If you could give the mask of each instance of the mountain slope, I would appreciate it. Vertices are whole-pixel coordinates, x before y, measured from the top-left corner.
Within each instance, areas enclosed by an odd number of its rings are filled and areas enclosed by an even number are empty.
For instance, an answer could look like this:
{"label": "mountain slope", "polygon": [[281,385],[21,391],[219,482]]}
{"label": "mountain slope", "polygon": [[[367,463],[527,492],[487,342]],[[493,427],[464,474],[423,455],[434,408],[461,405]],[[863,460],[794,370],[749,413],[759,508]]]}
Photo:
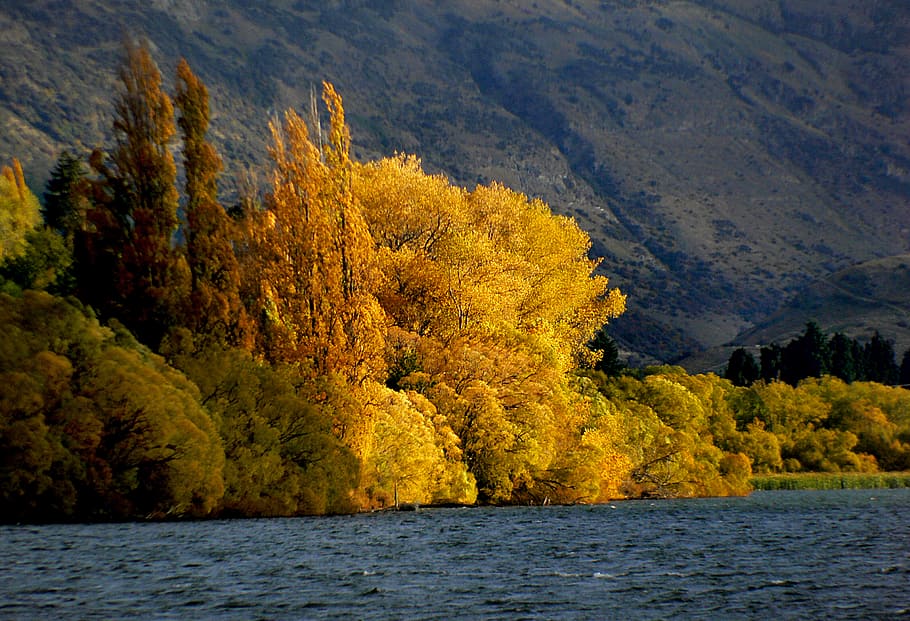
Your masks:
{"label": "mountain slope", "polygon": [[263,2],[187,0],[59,2],[3,0],[0,5],[0,117],[8,131],[0,138],[0,157],[18,156],[39,187],[62,147],[84,150],[107,141],[122,31],[148,36],[166,77],[183,55],[209,86],[214,101],[213,136],[233,175],[266,169],[266,120],[286,107],[307,108],[311,87],[328,78],[343,94],[357,154],[364,159],[401,151],[420,154],[426,166],[468,186],[493,179],[547,200],[556,211],[573,216],[590,233],[604,272],[630,295],[630,311],[611,328],[627,349],[666,360],[728,341],[763,320],[806,285],[847,266],[907,251],[910,232],[910,72],[910,5],[898,0],[861,3],[845,0],[819,4],[810,0],[719,0],[615,2],[419,1]]}
{"label": "mountain slope", "polygon": [[877,329],[893,343],[899,364],[902,353],[910,349],[910,253],[874,260],[846,268],[808,285],[786,304],[753,328],[738,336],[735,343],[707,349],[684,360],[683,365],[696,372],[712,371],[722,373],[733,350],[740,346],[751,348],[758,358],[758,348],[770,343],[785,344],[804,333],[807,321],[815,321],[828,336],[838,332],[866,342]]}

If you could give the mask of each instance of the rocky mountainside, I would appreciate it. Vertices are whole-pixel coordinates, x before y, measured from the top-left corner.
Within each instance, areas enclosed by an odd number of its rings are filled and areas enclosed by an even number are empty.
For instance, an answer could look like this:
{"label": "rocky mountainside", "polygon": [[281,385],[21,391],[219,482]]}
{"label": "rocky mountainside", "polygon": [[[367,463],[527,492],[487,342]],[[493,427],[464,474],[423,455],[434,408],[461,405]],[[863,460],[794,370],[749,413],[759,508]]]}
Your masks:
{"label": "rocky mountainside", "polygon": [[[182,55],[209,86],[214,101],[213,137],[228,163],[225,193],[234,177],[266,170],[266,123],[285,107],[307,108],[311,89],[327,78],[343,95],[358,157],[371,158],[402,151],[422,156],[425,166],[467,186],[494,179],[549,202],[555,211],[575,217],[591,236],[604,273],[629,294],[630,309],[610,330],[638,359],[672,360],[737,339],[737,335],[765,323],[810,285],[848,267],[905,253],[910,242],[910,5],[902,0],[778,0],[616,0],[611,2],[478,0],[366,0],[241,2],[237,0],[89,0],[82,2],[0,0],[0,158],[20,157],[38,190],[63,147],[79,152],[110,142],[111,105],[124,32],[147,38],[166,77]],[[897,319],[874,327],[894,339]],[[851,313],[856,307],[847,303],[837,313]]]}

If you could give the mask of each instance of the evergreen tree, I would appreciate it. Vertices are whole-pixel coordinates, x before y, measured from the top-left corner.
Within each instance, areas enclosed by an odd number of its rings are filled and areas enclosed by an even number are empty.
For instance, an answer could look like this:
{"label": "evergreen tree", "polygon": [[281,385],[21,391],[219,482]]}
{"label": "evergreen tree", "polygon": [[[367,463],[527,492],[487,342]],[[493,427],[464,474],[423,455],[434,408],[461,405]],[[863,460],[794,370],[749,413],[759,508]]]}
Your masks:
{"label": "evergreen tree", "polygon": [[902,386],[906,386],[910,385],[910,349],[907,349],[903,355],[899,375],[899,381]]}
{"label": "evergreen tree", "polygon": [[877,330],[870,341],[865,346],[863,351],[866,371],[866,380],[891,385],[898,383],[900,370],[895,361],[895,355],[892,343],[883,338]]}
{"label": "evergreen tree", "polygon": [[609,376],[619,376],[626,365],[620,360],[618,347],[614,339],[606,333],[606,325],[596,332],[594,336],[588,344],[588,348],[595,352],[601,352],[602,356],[594,365],[594,369],[602,372]]}
{"label": "evergreen tree", "polygon": [[829,373],[849,383],[861,378],[863,370],[861,351],[857,342],[841,333],[837,333],[830,339],[831,363]]}
{"label": "evergreen tree", "polygon": [[48,227],[62,235],[68,246],[72,246],[74,237],[84,221],[87,208],[89,187],[83,162],[66,151],[62,151],[47,183],[42,211],[45,223]]}
{"label": "evergreen tree", "polygon": [[732,382],[735,386],[749,386],[759,378],[761,374],[761,370],[753,355],[743,348],[738,348],[732,353],[725,371],[724,377]]}
{"label": "evergreen tree", "polygon": [[801,380],[807,377],[821,377],[829,372],[831,356],[827,337],[821,330],[817,323],[811,321],[806,324],[806,330],[803,335],[793,340],[783,349],[781,361],[781,379],[794,386]]}
{"label": "evergreen tree", "polygon": [[760,353],[761,378],[766,382],[772,382],[780,379],[782,355],[782,348],[774,342],[769,345],[761,348]]}

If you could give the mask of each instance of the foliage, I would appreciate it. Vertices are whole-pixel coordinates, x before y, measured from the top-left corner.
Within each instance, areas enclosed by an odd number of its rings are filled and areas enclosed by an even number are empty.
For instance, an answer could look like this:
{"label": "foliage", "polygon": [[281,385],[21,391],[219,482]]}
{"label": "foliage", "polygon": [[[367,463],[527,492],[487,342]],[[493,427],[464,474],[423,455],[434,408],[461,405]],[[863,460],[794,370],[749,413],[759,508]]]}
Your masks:
{"label": "foliage", "polygon": [[218,426],[225,453],[224,480],[225,491],[221,506],[223,514],[246,516],[281,516],[349,511],[353,508],[352,493],[358,482],[359,470],[356,458],[332,432],[331,419],[308,395],[309,377],[293,365],[269,365],[255,359],[243,349],[204,346],[197,349],[191,334],[184,329],[171,334],[165,344],[169,360],[188,375],[199,387],[202,403]]}
{"label": "foliage", "polygon": [[13,159],[12,168],[5,166],[0,170],[0,261],[20,256],[26,249],[26,235],[40,223],[40,207],[37,199],[26,185],[20,164],[17,159]]}
{"label": "foliage", "polygon": [[187,201],[185,208],[185,255],[191,278],[189,295],[182,305],[183,324],[195,334],[197,339],[205,338],[217,343],[240,346],[250,346],[251,328],[240,298],[240,268],[232,246],[233,228],[230,219],[218,201],[217,177],[222,167],[221,160],[214,148],[206,139],[209,121],[209,104],[207,88],[192,71],[184,59],[177,66],[177,92],[175,102],[180,114],[178,124],[182,132]]}
{"label": "foliage", "polygon": [[20,299],[0,294],[0,328],[6,337],[0,346],[0,439],[2,459],[0,482],[3,520],[118,519],[145,516],[206,516],[215,509],[223,493],[222,471],[224,460],[220,439],[210,418],[201,407],[196,387],[120,329],[104,329],[87,311],[46,293],[26,292]]}
{"label": "foliage", "polygon": [[[3,520],[115,519],[145,516],[275,516],[340,512],[410,503],[598,503],[612,498],[747,494],[753,473],[822,471],[871,473],[910,466],[910,393],[861,379],[895,380],[894,351],[878,334],[864,347],[838,334],[829,340],[814,323],[788,345],[761,348],[761,368],[746,350],[735,351],[725,376],[689,375],[678,366],[625,370],[605,326],[625,310],[625,297],[598,272],[587,235],[570,219],[552,214],[548,206],[496,183],[467,190],[423,171],[417,157],[401,155],[363,164],[353,162],[341,98],[328,82],[322,90],[329,121],[325,134],[315,99],[308,120],[290,110],[270,124],[273,168],[264,201],[250,193],[232,220],[218,201],[220,158],[208,138],[209,92],[184,60],[178,64],[175,99],[168,98],[147,46],[128,43],[115,104],[115,147],[110,156],[94,152],[88,177],[77,160],[63,153],[47,187],[44,229],[31,224],[2,230],[11,253],[0,266],[5,288],[21,297],[0,296],[0,441]],[[8,169],[0,182],[11,213],[39,212],[19,173]],[[183,146],[185,220],[178,221],[173,107]],[[72,264],[80,303],[34,290],[66,293]],[[97,308],[109,325],[105,328],[81,303]]]}
{"label": "foliage", "polygon": [[99,178],[94,183],[92,207],[87,214],[84,232],[77,238],[80,295],[107,317],[118,317],[144,342],[156,347],[177,313],[178,306],[185,297],[189,279],[187,264],[172,243],[178,224],[178,193],[176,187],[176,166],[169,144],[175,132],[172,99],[163,91],[161,77],[146,43],[140,45],[126,39],[125,58],[119,74],[120,87],[114,103],[115,115],[113,126],[116,145],[109,159],[96,150],[89,162]]}
{"label": "foliage", "polygon": [[724,377],[732,382],[735,386],[746,386],[751,384],[759,378],[761,370],[751,353],[742,348],[738,348],[733,353],[725,370]]}
{"label": "foliage", "polygon": [[80,229],[85,219],[86,210],[89,206],[88,202],[89,186],[83,162],[65,150],[60,155],[47,183],[42,213],[46,226],[61,234],[71,249],[76,234]]}
{"label": "foliage", "polygon": [[756,366],[754,358],[743,348],[739,348],[732,353],[725,375],[737,385],[746,386],[760,378],[767,382],[782,380],[794,386],[804,379],[810,377],[818,378],[829,374],[848,382],[857,381],[870,381],[891,385],[897,384],[902,376],[902,371],[895,361],[895,353],[892,344],[876,331],[865,345],[840,333],[836,333],[829,339],[815,322],[809,322],[803,335],[794,339],[783,347],[773,343],[760,349],[760,368]]}
{"label": "foliage", "polygon": [[266,210],[249,215],[247,234],[249,250],[245,271],[254,300],[253,315],[260,319],[258,346],[270,360],[292,362],[311,361],[319,374],[346,374],[355,384],[380,375],[383,370],[383,339],[384,315],[372,292],[376,282],[372,240],[351,189],[351,163],[348,156],[349,142],[339,95],[326,83],[324,99],[332,113],[329,141],[319,147],[311,141],[305,121],[293,110],[286,111],[284,125],[270,124],[273,141],[271,152],[275,165]]}

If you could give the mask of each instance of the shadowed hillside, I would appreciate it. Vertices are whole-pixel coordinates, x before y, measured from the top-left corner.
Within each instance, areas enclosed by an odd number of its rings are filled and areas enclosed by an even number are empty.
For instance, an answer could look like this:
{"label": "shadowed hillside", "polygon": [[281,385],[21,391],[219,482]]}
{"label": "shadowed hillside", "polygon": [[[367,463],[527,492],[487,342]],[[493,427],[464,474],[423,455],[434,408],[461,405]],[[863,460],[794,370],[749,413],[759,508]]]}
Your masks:
{"label": "shadowed hillside", "polygon": [[[0,2],[0,117],[6,130],[0,139],[0,157],[20,157],[33,187],[39,190],[61,148],[83,152],[110,141],[111,101],[124,31],[147,36],[166,77],[184,55],[211,89],[214,111],[212,135],[227,163],[226,192],[234,175],[264,169],[267,119],[287,106],[306,108],[312,86],[327,78],[343,93],[356,149],[362,158],[402,151],[419,154],[430,170],[442,171],[466,187],[493,179],[549,202],[556,211],[575,217],[591,235],[604,272],[629,295],[630,311],[610,327],[626,349],[667,360],[726,342],[765,320],[809,284],[850,266],[906,252],[910,233],[910,72],[910,6],[900,0],[871,2],[785,0],[775,3],[752,0],[577,2],[265,2],[171,0],[66,3]],[[839,274],[805,293],[823,305],[814,316],[846,317],[857,311],[892,339],[902,320],[859,284]],[[836,283],[844,297],[815,295],[825,283]],[[880,312],[861,310],[873,298]]]}

